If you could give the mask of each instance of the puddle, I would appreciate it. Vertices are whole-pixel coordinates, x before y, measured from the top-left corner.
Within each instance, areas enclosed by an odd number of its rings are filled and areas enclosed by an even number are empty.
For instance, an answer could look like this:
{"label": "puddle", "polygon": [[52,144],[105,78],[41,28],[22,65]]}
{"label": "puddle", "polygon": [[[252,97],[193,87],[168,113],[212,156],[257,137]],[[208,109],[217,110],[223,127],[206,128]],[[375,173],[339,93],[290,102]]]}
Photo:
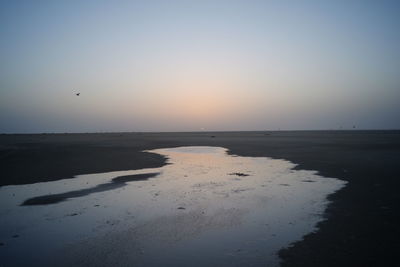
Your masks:
{"label": "puddle", "polygon": [[321,177],[312,171],[294,170],[295,165],[287,161],[258,157],[228,156],[225,148],[213,147],[179,147],[149,151],[167,156],[170,164],[157,168],[83,175],[70,179],[27,185],[0,187],[0,257],[4,266],[54,266],[168,266],[279,266],[277,252],[315,229],[316,224],[321,220],[327,202],[325,197],[344,186],[345,182],[337,179]]}

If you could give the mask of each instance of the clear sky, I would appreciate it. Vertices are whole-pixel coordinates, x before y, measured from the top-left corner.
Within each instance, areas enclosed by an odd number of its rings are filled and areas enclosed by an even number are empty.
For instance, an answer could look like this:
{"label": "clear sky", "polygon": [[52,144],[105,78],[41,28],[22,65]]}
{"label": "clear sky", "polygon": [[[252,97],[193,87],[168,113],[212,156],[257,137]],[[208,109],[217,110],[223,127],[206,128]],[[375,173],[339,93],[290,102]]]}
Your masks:
{"label": "clear sky", "polygon": [[228,130],[327,129],[352,128],[354,124],[359,129],[400,129],[400,1],[339,0],[335,1],[219,1],[215,0],[161,1],[41,1],[0,0],[0,133],[22,132],[171,131]]}

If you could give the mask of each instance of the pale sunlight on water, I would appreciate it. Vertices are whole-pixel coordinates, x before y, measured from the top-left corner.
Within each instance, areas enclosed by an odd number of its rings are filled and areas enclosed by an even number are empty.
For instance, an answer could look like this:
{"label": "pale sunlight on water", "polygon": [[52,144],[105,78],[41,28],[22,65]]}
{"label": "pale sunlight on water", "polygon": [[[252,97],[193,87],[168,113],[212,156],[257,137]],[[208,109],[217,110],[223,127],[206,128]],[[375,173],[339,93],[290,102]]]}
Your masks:
{"label": "pale sunlight on water", "polygon": [[287,161],[260,157],[244,157],[228,155],[226,149],[218,147],[180,147],[147,151],[167,156],[169,164],[160,168],[81,175],[75,178],[29,185],[0,187],[0,240],[3,244],[0,248],[0,257],[4,266],[38,265],[95,266],[259,266],[279,266],[278,251],[316,229],[316,224],[323,219],[322,215],[327,203],[326,196],[345,186],[345,182],[337,179],[318,176],[315,171],[293,170],[295,165]]}

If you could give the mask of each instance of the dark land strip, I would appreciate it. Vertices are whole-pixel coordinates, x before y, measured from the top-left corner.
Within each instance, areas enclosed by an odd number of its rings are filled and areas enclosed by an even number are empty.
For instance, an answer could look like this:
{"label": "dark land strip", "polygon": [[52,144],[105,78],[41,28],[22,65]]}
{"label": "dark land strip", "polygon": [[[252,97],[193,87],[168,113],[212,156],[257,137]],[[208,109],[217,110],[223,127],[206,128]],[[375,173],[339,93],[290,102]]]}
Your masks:
{"label": "dark land strip", "polygon": [[97,185],[97,186],[85,189],[76,190],[58,194],[52,194],[40,196],[28,199],[23,202],[20,206],[39,205],[45,205],[58,203],[67,200],[71,198],[76,198],[86,196],[95,193],[107,191],[116,189],[121,187],[126,186],[127,182],[140,181],[147,180],[152,177],[156,176],[160,173],[148,173],[144,174],[141,174],[122,176],[117,177],[112,179],[111,182]]}

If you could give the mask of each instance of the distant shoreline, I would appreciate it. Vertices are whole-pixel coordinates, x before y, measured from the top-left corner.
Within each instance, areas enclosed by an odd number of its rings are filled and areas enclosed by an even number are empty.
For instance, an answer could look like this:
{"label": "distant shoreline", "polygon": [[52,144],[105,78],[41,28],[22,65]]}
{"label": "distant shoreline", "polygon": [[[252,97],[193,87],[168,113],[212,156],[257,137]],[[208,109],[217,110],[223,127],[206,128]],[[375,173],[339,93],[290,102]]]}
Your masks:
{"label": "distant shoreline", "polygon": [[238,131],[234,130],[230,131],[222,131],[224,130],[218,131],[113,131],[107,132],[109,131],[100,132],[102,131],[96,132],[39,132],[17,133],[19,132],[11,133],[0,133],[0,135],[54,135],[77,134],[166,134],[179,133],[184,134],[196,133],[200,134],[201,133],[266,133],[270,132],[273,133],[283,133],[288,132],[292,133],[297,132],[354,132],[385,132],[400,131],[400,129],[330,129],[326,130],[314,129],[309,130],[248,130]]}

